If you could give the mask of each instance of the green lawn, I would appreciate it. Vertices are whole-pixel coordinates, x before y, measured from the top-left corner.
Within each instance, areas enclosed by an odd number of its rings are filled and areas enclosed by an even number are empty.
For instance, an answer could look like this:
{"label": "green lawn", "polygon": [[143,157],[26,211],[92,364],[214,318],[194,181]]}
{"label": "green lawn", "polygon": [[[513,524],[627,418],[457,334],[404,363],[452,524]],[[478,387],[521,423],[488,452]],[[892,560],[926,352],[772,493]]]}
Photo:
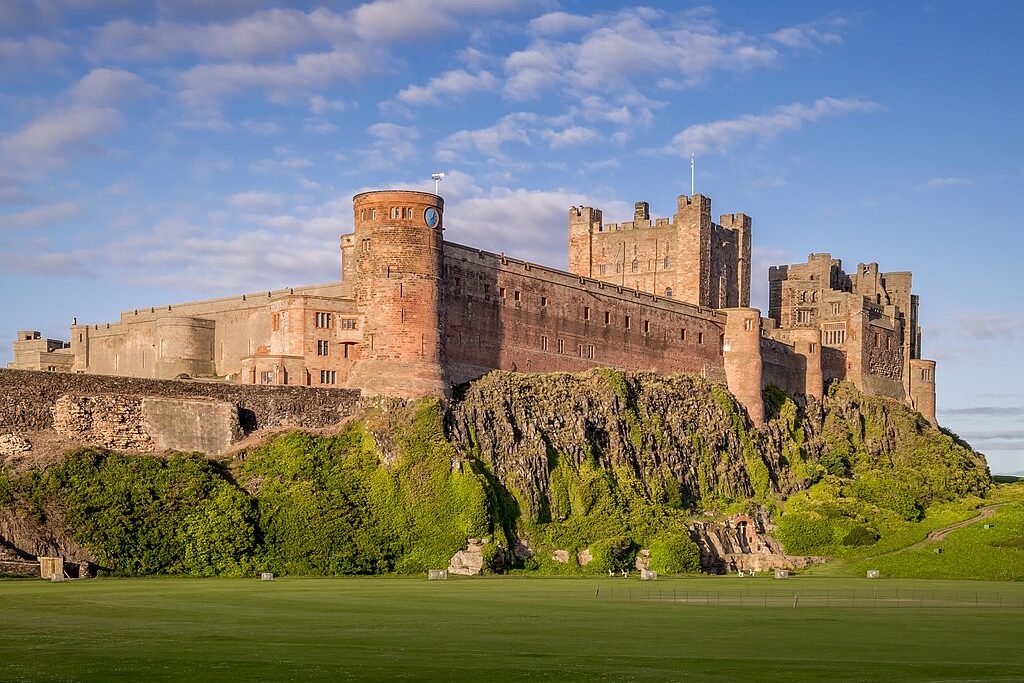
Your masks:
{"label": "green lawn", "polygon": [[[664,578],[652,583],[623,579],[512,577],[428,581],[408,578],[280,579],[272,583],[231,579],[103,579],[55,584],[38,581],[0,581],[0,681],[20,681],[460,680],[911,681],[1024,680],[1024,583],[847,579],[795,577],[785,581],[731,577]],[[903,606],[872,607],[871,596],[898,594]],[[999,607],[973,607],[973,602],[1003,605]]]}

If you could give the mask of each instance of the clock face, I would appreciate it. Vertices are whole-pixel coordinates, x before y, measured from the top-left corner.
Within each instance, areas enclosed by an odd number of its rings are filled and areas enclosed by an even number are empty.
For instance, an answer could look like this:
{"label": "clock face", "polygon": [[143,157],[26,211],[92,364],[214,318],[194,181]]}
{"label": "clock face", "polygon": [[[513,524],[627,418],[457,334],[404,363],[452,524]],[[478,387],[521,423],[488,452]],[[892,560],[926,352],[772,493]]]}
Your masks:
{"label": "clock face", "polygon": [[425,222],[428,227],[433,228],[438,225],[440,218],[439,212],[434,207],[430,207],[425,210],[424,217]]}

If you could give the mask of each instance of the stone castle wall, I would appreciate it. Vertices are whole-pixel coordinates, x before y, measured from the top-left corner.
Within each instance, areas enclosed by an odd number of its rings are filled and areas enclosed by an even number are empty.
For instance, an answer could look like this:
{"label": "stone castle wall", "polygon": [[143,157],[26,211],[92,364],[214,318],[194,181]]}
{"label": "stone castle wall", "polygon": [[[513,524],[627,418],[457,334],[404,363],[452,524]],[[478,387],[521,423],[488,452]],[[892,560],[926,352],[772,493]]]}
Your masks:
{"label": "stone castle wall", "polygon": [[445,358],[449,379],[457,384],[480,376],[493,369],[516,370],[523,372],[577,371],[608,366],[673,373],[688,372],[724,383],[722,347],[725,319],[722,313],[452,243],[446,242],[444,264]]}
{"label": "stone castle wall", "polygon": [[54,408],[63,396],[96,398],[104,405],[110,405],[111,397],[125,400],[123,410],[130,411],[145,398],[205,400],[230,404],[238,407],[240,423],[246,432],[256,429],[287,426],[314,428],[328,426],[354,411],[360,396],[359,391],[307,387],[243,385],[237,384],[131,378],[96,375],[13,370],[0,370],[0,429],[15,431],[55,431]]}

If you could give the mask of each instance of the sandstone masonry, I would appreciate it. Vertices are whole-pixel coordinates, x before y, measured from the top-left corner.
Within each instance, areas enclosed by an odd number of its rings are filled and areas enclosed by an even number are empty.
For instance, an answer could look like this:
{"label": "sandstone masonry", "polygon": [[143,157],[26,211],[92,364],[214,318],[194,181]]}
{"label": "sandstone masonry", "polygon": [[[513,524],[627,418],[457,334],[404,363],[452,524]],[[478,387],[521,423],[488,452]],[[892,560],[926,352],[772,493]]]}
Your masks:
{"label": "sandstone masonry", "polygon": [[[935,424],[934,362],[922,359],[917,297],[910,292],[911,273],[880,273],[876,264],[863,264],[851,275],[827,254],[813,254],[807,264],[772,267],[769,318],[749,306],[752,220],[741,212],[711,218],[711,200],[703,195],[680,195],[672,218],[651,218],[647,202],[637,202],[633,222],[604,225],[602,212],[592,207],[571,207],[568,219],[569,269],[564,271],[444,241],[444,201],[437,195],[405,189],[361,193],[354,198],[354,231],[341,237],[341,279],[337,282],[127,311],[114,323],[71,326],[70,341],[43,339],[36,331],[19,331],[12,368],[151,379],[198,377],[277,387],[348,387],[369,396],[448,396],[450,387],[498,369],[528,372],[577,371],[604,366],[669,373],[688,372],[728,385],[758,425],[763,420],[762,389],[771,383],[795,395],[820,397],[831,379],[848,379],[865,392],[905,400]],[[180,398],[203,395],[213,383],[189,383]]]}

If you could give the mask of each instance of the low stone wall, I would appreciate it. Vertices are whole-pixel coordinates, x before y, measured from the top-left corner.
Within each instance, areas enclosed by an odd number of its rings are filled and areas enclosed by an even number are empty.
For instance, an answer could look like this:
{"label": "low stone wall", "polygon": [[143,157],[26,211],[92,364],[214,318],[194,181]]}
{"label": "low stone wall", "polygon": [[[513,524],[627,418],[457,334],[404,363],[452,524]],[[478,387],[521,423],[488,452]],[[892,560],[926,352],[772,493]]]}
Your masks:
{"label": "low stone wall", "polygon": [[288,386],[248,385],[180,380],[156,380],[110,376],[0,369],[0,427],[32,431],[53,429],[53,407],[62,395],[92,396],[155,397],[190,399],[210,399],[237,405],[240,411],[242,426],[246,432],[259,428],[289,426],[313,428],[327,426],[354,412],[360,396],[357,390]]}

